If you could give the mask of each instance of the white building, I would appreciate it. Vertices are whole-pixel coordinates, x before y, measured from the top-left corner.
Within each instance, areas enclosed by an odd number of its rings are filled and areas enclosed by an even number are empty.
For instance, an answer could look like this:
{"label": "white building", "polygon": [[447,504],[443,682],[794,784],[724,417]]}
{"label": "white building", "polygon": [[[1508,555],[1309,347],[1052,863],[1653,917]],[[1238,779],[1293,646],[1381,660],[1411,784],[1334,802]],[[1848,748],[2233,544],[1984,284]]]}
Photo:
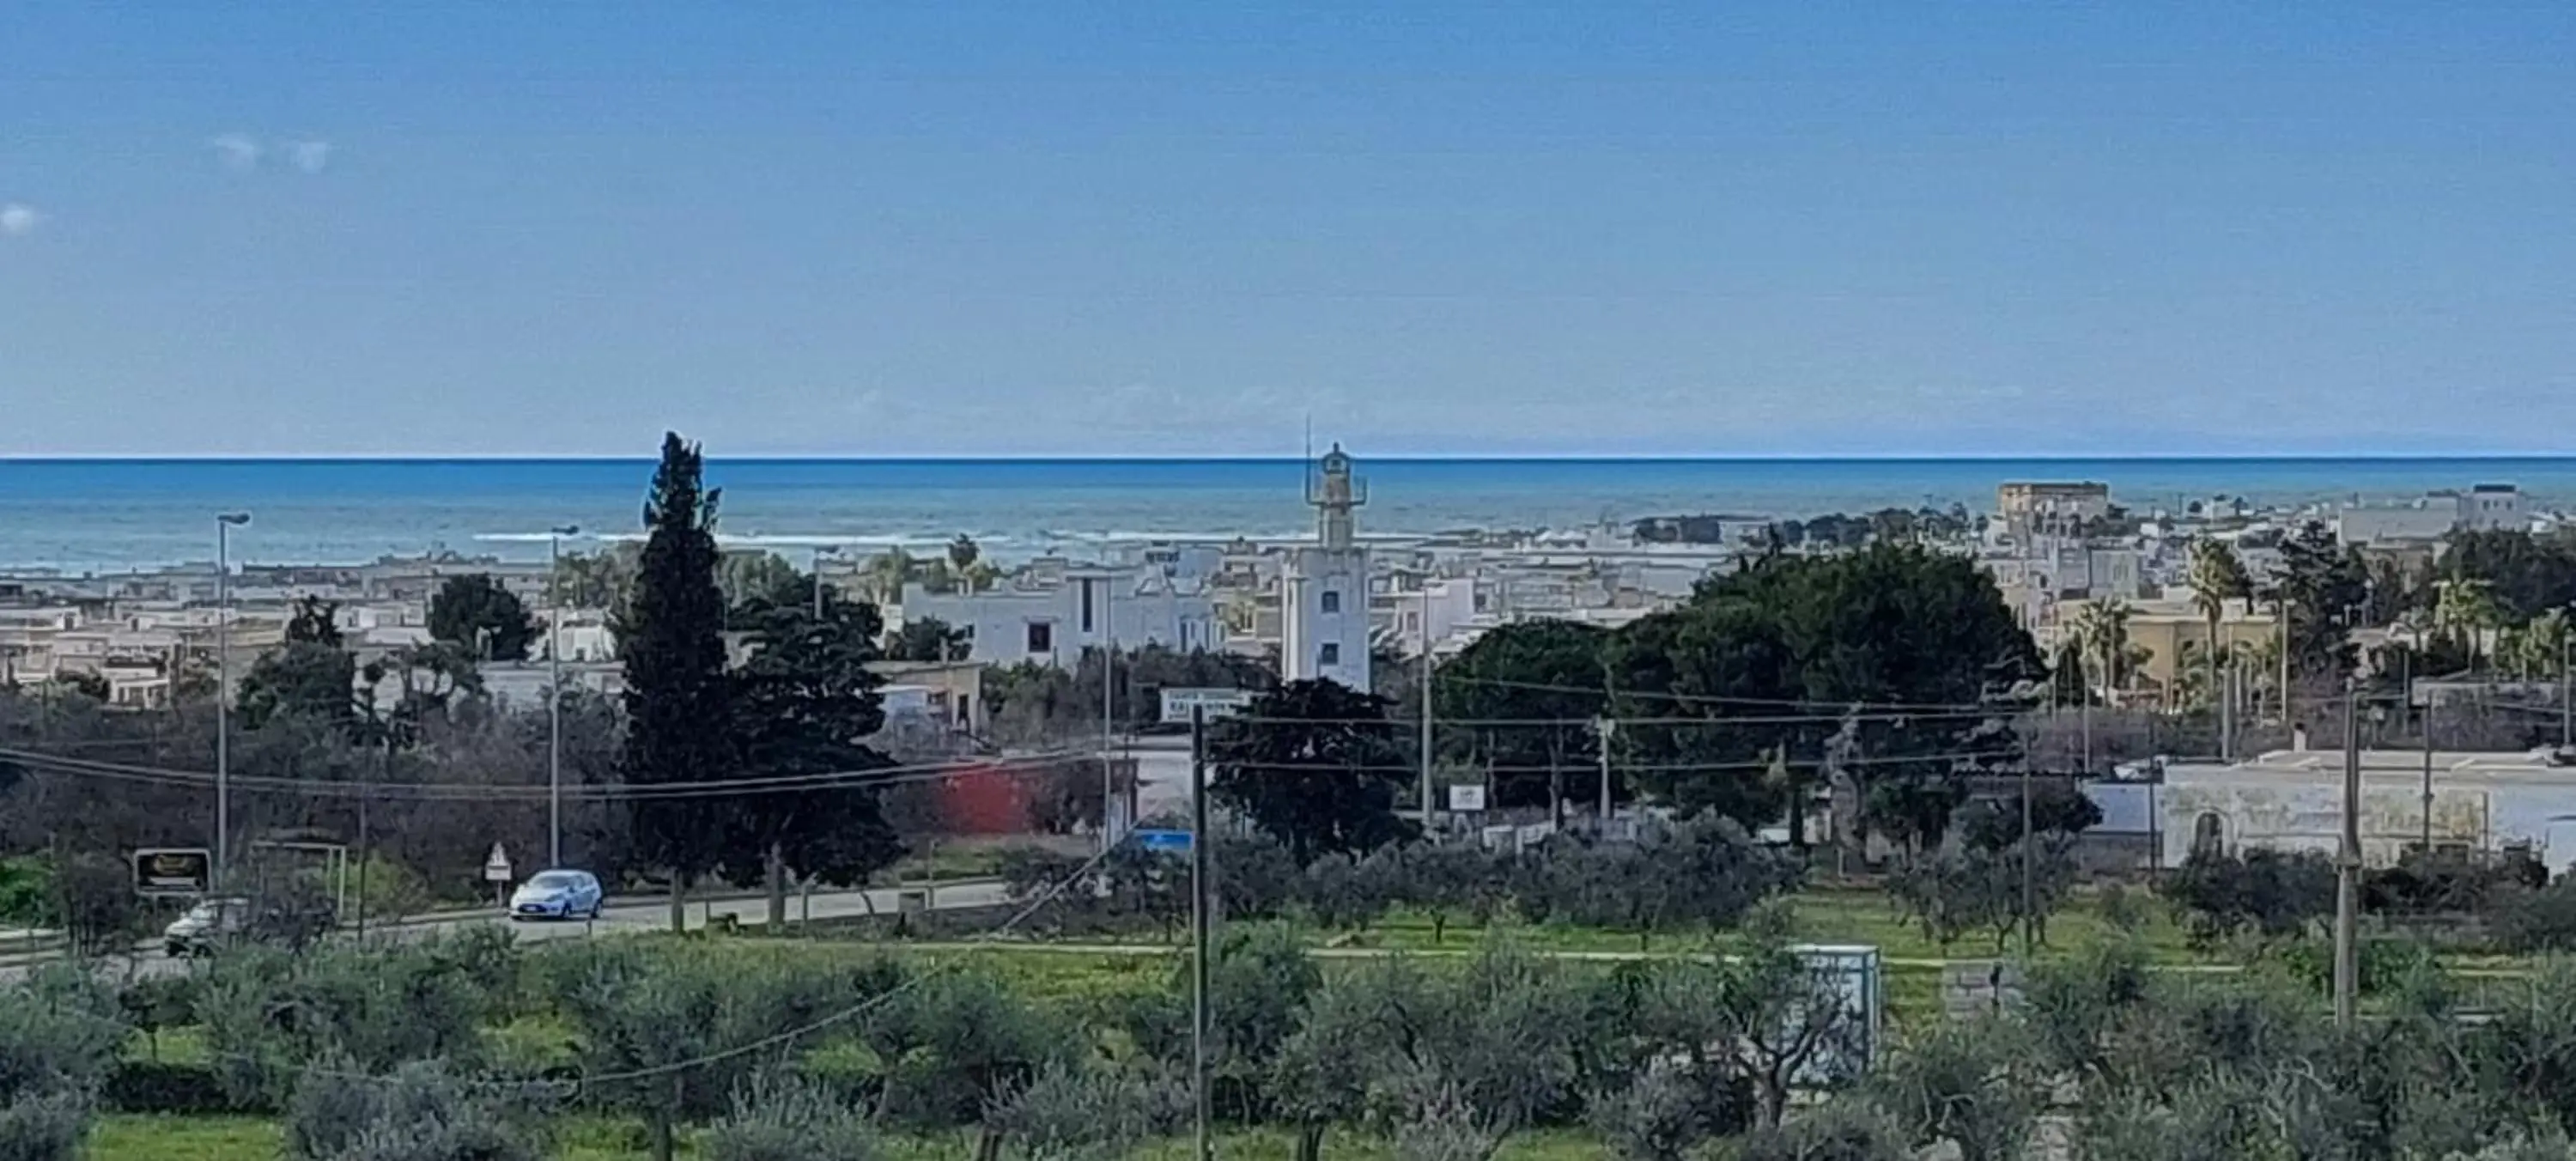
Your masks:
{"label": "white building", "polygon": [[1309,484],[1308,502],[1318,510],[1318,543],[1293,549],[1281,577],[1281,677],[1287,681],[1328,679],[1355,690],[1371,689],[1368,551],[1356,541],[1355,508],[1366,502],[1365,490],[1352,479],[1350,457],[1336,444],[1319,462],[1319,477]]}
{"label": "white building", "polygon": [[1158,569],[1034,568],[1000,587],[979,592],[934,592],[908,585],[899,609],[904,620],[934,618],[968,633],[973,661],[1004,666],[1026,662],[1070,667],[1086,648],[1114,646],[1125,650],[1154,645],[1185,651],[1221,648],[1224,639],[1212,597],[1204,584],[1166,577]]}
{"label": "white building", "polygon": [[1435,649],[1475,621],[1478,614],[1477,583],[1473,578],[1425,579],[1416,591],[1395,595],[1397,637],[1408,654],[1416,656]]}
{"label": "white building", "polygon": [[[2555,764],[2546,754],[2437,752],[2429,758],[2431,798],[2427,804],[2427,754],[2413,750],[2371,750],[2361,754],[2363,785],[2360,826],[2364,863],[2386,867],[2423,842],[2428,824],[2435,847],[2498,853],[2510,847],[2527,847],[2556,874],[2576,865],[2576,766]],[[2176,763],[2166,767],[2163,782],[2097,782],[2085,790],[2103,809],[2105,832],[2148,830],[2164,866],[2178,866],[2198,848],[2229,854],[2253,847],[2334,854],[2340,843],[2345,755],[2340,751],[2294,750],[2270,753],[2245,763]]]}
{"label": "white building", "polygon": [[2464,492],[2445,491],[2432,493],[2413,503],[2399,506],[2348,506],[2336,512],[2335,525],[2338,541],[2345,544],[2389,546],[2437,541],[2455,531],[2527,528],[2530,521],[2517,486],[2510,484],[2478,484]]}
{"label": "white building", "polygon": [[2522,497],[2517,487],[2510,484],[2481,484],[2458,496],[2458,528],[2465,530],[2509,530],[2528,528],[2528,518],[2523,510]]}

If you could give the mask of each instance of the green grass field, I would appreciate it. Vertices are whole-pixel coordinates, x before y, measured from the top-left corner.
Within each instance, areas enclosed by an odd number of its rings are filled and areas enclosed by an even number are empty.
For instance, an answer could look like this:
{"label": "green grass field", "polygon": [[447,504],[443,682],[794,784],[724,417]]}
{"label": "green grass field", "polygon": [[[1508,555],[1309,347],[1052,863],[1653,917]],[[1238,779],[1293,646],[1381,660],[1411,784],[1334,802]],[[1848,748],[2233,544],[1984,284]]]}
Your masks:
{"label": "green grass field", "polygon": [[[1171,986],[1186,946],[1147,934],[1119,943],[894,943],[833,939],[739,939],[726,943],[745,956],[834,959],[891,953],[928,962],[971,961],[1033,999],[1070,1008]],[[1903,920],[1879,891],[1816,889],[1793,899],[1795,937],[1813,943],[1876,945],[1886,957],[1885,998],[1895,1032],[1939,1015],[1942,963],[1993,958],[1992,936],[1973,934],[1944,950]],[[281,1129],[273,1120],[236,1117],[118,1116],[103,1118],[87,1152],[92,1161],[120,1161],[184,1157],[223,1161],[267,1161],[280,1155]],[[1398,952],[1444,958],[1469,956],[1494,932],[1453,923],[1438,935],[1428,915],[1396,912],[1358,934],[1314,935],[1328,971],[1343,970],[1377,953]],[[1740,936],[1670,933],[1648,940],[1642,954],[1635,934],[1549,925],[1510,925],[1508,936],[1530,950],[1606,961],[1632,957],[1723,953],[1743,945]],[[583,1115],[551,1126],[550,1157],[586,1160],[643,1156],[643,1129],[636,1122]],[[2195,952],[2161,908],[2140,897],[2141,936],[2155,962],[2182,970],[2237,967],[2226,950]],[[2041,958],[2069,955],[2116,937],[2096,895],[2079,893],[2052,921]],[[573,1058],[572,1031],[551,1019],[527,1018],[493,1031],[496,1052],[514,1059]],[[1515,1161],[1600,1157],[1599,1146],[1579,1133],[1555,1132],[1516,1137],[1500,1154]],[[966,1161],[974,1152],[971,1135],[889,1138],[886,1156],[905,1161]],[[2529,971],[2531,960],[2461,955],[2444,957],[2473,992]],[[1285,1161],[1294,1155],[1294,1138],[1283,1131],[1255,1130],[1228,1134],[1221,1149],[1229,1157]],[[196,1029],[179,1027],[158,1035],[158,1058],[177,1064],[204,1060],[205,1049]],[[1327,1148],[1334,1157],[1376,1158],[1392,1155],[1387,1142],[1340,1133]],[[1188,1140],[1161,1141],[1140,1155],[1160,1161],[1186,1161]],[[155,1050],[139,1033],[127,1050],[139,1060]]]}
{"label": "green grass field", "polygon": [[[102,1119],[91,1135],[87,1161],[275,1161],[282,1154],[283,1132],[277,1121],[245,1117],[172,1117],[111,1115]],[[578,1116],[555,1126],[547,1155],[560,1161],[608,1161],[648,1155],[641,1122]],[[1603,1156],[1600,1146],[1580,1133],[1549,1131],[1516,1136],[1497,1154],[1500,1161],[1575,1161]],[[892,1135],[885,1140],[887,1161],[969,1161],[975,1151],[972,1135],[958,1133],[929,1136]],[[1289,1161],[1294,1155],[1294,1136],[1288,1132],[1265,1129],[1225,1133],[1219,1142],[1220,1155],[1242,1161]],[[1394,1155],[1388,1141],[1342,1132],[1327,1140],[1329,1156],[1374,1161]],[[1187,1161],[1194,1151],[1187,1137],[1153,1142],[1136,1155],[1146,1161]],[[696,1134],[684,1134],[678,1152],[683,1157],[698,1157]]]}

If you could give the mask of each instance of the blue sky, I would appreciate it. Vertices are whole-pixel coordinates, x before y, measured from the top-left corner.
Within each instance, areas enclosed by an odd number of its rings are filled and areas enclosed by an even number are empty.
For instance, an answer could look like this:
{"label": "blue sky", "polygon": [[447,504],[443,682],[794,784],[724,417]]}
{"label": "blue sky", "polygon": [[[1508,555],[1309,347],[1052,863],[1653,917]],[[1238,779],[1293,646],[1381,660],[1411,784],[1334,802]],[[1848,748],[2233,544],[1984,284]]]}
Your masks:
{"label": "blue sky", "polygon": [[2567,450],[2576,397],[2576,5],[1435,3],[95,4],[24,0],[0,8],[0,454],[645,454],[669,425],[726,454],[1292,454],[1304,422],[1369,454],[2385,453]]}

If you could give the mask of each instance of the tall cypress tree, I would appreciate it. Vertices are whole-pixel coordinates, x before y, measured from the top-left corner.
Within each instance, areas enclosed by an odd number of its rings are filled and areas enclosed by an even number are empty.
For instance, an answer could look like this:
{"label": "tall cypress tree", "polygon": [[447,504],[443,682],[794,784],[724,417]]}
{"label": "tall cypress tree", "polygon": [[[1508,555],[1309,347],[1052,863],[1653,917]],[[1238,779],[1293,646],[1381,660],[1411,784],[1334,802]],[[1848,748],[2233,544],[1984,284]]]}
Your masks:
{"label": "tall cypress tree", "polygon": [[[713,534],[720,494],[704,488],[701,448],[669,433],[642,513],[647,537],[631,599],[619,620],[627,730],[621,771],[628,785],[647,786],[724,777],[734,766],[731,739],[722,724],[729,720],[731,695],[723,637],[725,605],[716,581],[719,553]],[[634,839],[645,857],[672,873],[672,922],[679,929],[685,886],[714,867],[721,856],[726,828],[699,799],[634,799],[630,804]]]}

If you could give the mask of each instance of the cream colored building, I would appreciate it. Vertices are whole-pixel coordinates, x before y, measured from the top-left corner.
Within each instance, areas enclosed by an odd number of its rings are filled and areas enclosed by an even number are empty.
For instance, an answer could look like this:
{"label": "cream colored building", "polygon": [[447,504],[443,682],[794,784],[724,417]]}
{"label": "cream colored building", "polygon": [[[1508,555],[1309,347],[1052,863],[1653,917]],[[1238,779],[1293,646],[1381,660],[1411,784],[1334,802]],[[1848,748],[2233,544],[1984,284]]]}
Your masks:
{"label": "cream colored building", "polygon": [[[2129,687],[2161,691],[2173,689],[2184,645],[2189,642],[2195,656],[2208,645],[2211,629],[2202,611],[2186,597],[2162,597],[2124,602],[2130,611],[2126,627],[2129,645],[2146,650],[2146,660],[2126,676]],[[2218,641],[2230,648],[2263,648],[2278,639],[2279,621],[2271,608],[2258,604],[2249,609],[2243,600],[2229,600],[2218,624]],[[2060,605],[2043,643],[2052,647],[2075,639],[2089,601],[2075,601]]]}

